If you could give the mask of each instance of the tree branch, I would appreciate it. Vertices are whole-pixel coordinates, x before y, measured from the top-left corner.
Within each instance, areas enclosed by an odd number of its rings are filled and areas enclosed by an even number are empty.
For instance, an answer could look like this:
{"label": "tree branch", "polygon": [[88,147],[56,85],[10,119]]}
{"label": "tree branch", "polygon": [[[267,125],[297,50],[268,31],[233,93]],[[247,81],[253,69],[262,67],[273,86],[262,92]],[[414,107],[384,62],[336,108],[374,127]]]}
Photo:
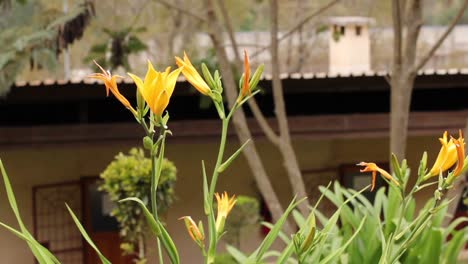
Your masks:
{"label": "tree branch", "polygon": [[[237,98],[237,86],[233,74],[232,69],[227,57],[226,51],[222,45],[222,40],[219,33],[222,29],[216,16],[213,9],[214,0],[205,0],[207,22],[210,37],[216,50],[217,56],[219,60],[220,68],[223,77],[226,95],[230,107],[233,106]],[[245,147],[243,152],[260,191],[272,214],[273,219],[276,221],[280,218],[284,211],[283,208],[269,179],[262,161],[255,147],[255,142],[252,142]],[[233,120],[239,140],[242,142],[252,138],[243,109],[241,108],[233,115]],[[290,221],[286,221],[285,226],[286,233],[291,234],[294,232]]]}
{"label": "tree branch", "polygon": [[457,14],[445,31],[432,47],[419,61],[415,67],[414,66],[413,71],[417,73],[429,60],[434,54],[436,50],[437,50],[452,31],[458,22],[463,16],[464,12],[466,9],[468,5],[468,0],[465,0],[463,4],[460,8]]}
{"label": "tree branch", "polygon": [[[259,108],[256,102],[255,97],[247,101],[255,118],[262,130],[269,140],[275,145],[279,146],[279,138],[268,123],[265,117]],[[234,36],[234,32],[230,18],[223,0],[217,0],[223,19],[233,50],[234,48],[235,60],[235,66],[237,67],[241,64],[241,59],[238,48],[237,41]]]}
{"label": "tree branch", "polygon": [[401,45],[402,39],[401,14],[401,10],[399,0],[393,0],[392,2],[392,6],[393,28],[394,37],[393,42],[393,53],[394,51],[393,58],[394,62],[393,65],[394,67],[392,71],[397,72],[400,68],[401,70],[402,60],[402,49]]}
{"label": "tree branch", "polygon": [[[278,42],[280,42],[285,39],[287,38],[300,28],[306,23],[317,16],[326,11],[330,8],[337,3],[341,1],[342,0],[333,0],[331,1],[312,13],[304,18],[291,28],[284,34],[280,37],[278,38]],[[257,56],[263,52],[269,49],[269,46],[266,47],[259,50],[258,50],[250,56],[252,58]]]}
{"label": "tree branch", "polygon": [[[284,164],[283,164],[288,175],[293,192],[299,197],[306,197],[307,194],[298,161],[292,145],[289,128],[284,98],[284,92],[281,79],[280,78],[280,69],[278,40],[277,36],[278,32],[278,0],[270,0],[270,21],[271,29],[270,36],[271,42],[270,47],[272,71],[272,87],[275,110],[275,114],[278,122],[279,132],[279,143],[278,148],[283,158]],[[304,215],[308,215],[309,207],[308,209],[309,202],[304,202],[298,205],[300,212]]]}
{"label": "tree branch", "polygon": [[253,97],[252,99],[248,100],[248,104],[257,122],[266,136],[274,145],[278,146],[280,142],[279,141],[279,137],[268,123],[265,117],[262,113],[258,106],[258,105],[254,99]]}
{"label": "tree branch", "polygon": [[174,9],[181,12],[182,13],[184,13],[194,18],[203,22],[207,22],[207,21],[204,17],[200,16],[197,14],[185,9],[171,3],[167,1],[163,0],[154,0],[155,2],[165,6],[169,8]]}
{"label": "tree branch", "polygon": [[234,31],[229,14],[225,5],[225,1],[223,0],[217,0],[224,22],[227,32],[231,42],[235,57],[235,62],[236,66],[240,65],[241,63],[241,59],[238,48],[237,42],[234,35]]}

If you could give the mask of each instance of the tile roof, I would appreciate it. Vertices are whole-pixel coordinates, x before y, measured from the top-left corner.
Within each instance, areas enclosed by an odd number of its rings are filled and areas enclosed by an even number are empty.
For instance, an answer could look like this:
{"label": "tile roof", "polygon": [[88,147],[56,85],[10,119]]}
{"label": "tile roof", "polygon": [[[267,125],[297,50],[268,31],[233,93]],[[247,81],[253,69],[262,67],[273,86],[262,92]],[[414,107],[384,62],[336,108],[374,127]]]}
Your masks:
{"label": "tile roof", "polygon": [[[303,79],[307,80],[312,79],[332,79],[347,78],[370,77],[383,77],[389,75],[389,71],[370,71],[357,74],[331,74],[326,72],[308,73],[283,73],[279,75],[282,80],[289,79]],[[72,78],[68,80],[62,79],[48,79],[42,80],[20,81],[15,82],[14,87],[37,86],[68,85],[66,84],[98,84],[100,81],[88,78]],[[436,76],[459,75],[464,75],[468,76],[468,68],[454,68],[450,69],[427,69],[418,71],[418,76]],[[129,78],[128,78],[118,80],[118,83],[131,84],[134,82]],[[264,74],[261,80],[272,80],[272,74]],[[179,76],[178,82],[186,82],[186,80],[183,76]]]}

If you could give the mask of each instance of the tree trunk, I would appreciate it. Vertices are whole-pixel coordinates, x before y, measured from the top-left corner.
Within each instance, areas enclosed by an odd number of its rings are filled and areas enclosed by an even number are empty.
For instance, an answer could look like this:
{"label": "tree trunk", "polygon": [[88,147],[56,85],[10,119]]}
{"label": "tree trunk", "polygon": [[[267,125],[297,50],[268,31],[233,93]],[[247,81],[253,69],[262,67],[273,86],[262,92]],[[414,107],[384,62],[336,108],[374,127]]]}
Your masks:
{"label": "tree trunk", "polygon": [[[231,108],[233,106],[237,98],[237,86],[233,74],[232,69],[227,57],[220,35],[222,31],[213,9],[214,4],[214,0],[205,0],[205,5],[207,9],[207,15],[210,37],[216,50],[217,56],[219,60],[220,69],[222,73],[224,86],[229,105]],[[244,148],[243,153],[256,181],[258,187],[275,221],[280,218],[284,211],[269,179],[265,169],[256,149],[254,141],[253,141]],[[252,138],[252,136],[248,127],[245,115],[242,109],[239,109],[233,117],[233,122],[240,142],[244,142]],[[290,223],[286,221],[284,228],[288,234],[293,234],[293,229]]]}
{"label": "tree trunk", "polygon": [[[270,47],[272,70],[272,83],[273,95],[275,106],[275,114],[278,122],[280,134],[280,140],[279,149],[283,158],[283,164],[289,178],[293,192],[300,198],[307,197],[305,186],[297,159],[292,145],[286,111],[282,82],[280,78],[280,65],[278,46],[278,0],[270,0],[271,34],[270,36],[271,40]],[[305,201],[298,206],[302,214],[305,216],[309,215],[308,201]]]}
{"label": "tree trunk", "polygon": [[391,106],[390,125],[390,152],[394,154],[401,160],[405,158],[407,139],[408,126],[412,89],[414,82],[414,78],[412,78],[399,74],[392,76]]}

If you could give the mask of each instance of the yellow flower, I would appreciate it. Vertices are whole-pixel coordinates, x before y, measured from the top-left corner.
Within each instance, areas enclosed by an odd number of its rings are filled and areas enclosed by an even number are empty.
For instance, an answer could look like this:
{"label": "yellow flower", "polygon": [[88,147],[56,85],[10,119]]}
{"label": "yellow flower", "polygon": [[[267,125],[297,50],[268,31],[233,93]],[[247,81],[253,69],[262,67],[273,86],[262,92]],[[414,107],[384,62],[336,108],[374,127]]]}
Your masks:
{"label": "yellow flower", "polygon": [[240,95],[238,99],[238,103],[244,98],[248,95],[252,94],[251,93],[250,86],[249,87],[250,75],[250,69],[249,58],[246,50],[244,50],[244,78],[242,87]]}
{"label": "yellow flower", "polygon": [[426,174],[424,178],[425,180],[433,176],[436,176],[443,172],[447,170],[454,165],[457,160],[457,149],[452,137],[448,142],[447,131],[445,131],[442,138],[439,138],[440,143],[441,141],[442,146],[440,150],[436,160],[433,166],[430,171]]}
{"label": "yellow flower", "polygon": [[176,56],[175,59],[176,59],[176,63],[181,69],[183,66],[182,73],[185,76],[189,83],[191,83],[201,94],[209,96],[211,93],[211,89],[194,67],[190,61],[186,53],[184,51],[184,60]]}
{"label": "yellow flower", "polygon": [[454,175],[455,177],[461,174],[462,170],[464,166],[465,154],[465,144],[462,132],[460,130],[459,132],[459,138],[457,139],[453,139],[454,143],[456,147],[457,153],[457,165],[454,171]]}
{"label": "yellow flower", "polygon": [[392,177],[388,172],[384,170],[379,167],[374,163],[360,162],[360,163],[356,165],[361,166],[365,166],[365,168],[359,171],[362,172],[372,172],[372,184],[371,191],[373,191],[375,187],[376,179],[376,173],[378,172],[385,178],[391,181],[397,185],[398,186],[400,185],[397,180]]}
{"label": "yellow flower", "polygon": [[103,73],[94,73],[90,75],[87,77],[97,79],[103,81],[106,88],[106,96],[109,96],[109,91],[111,91],[114,96],[128,109],[133,113],[136,114],[136,112],[133,108],[129,102],[119,91],[117,85],[117,81],[116,83],[117,78],[124,78],[121,76],[117,75],[113,75],[108,71],[104,70],[96,61],[93,62],[99,67],[102,72]]}
{"label": "yellow flower", "polygon": [[131,73],[127,73],[134,81],[137,86],[138,90],[152,111],[157,117],[161,117],[164,111],[168,105],[176,84],[178,76],[183,68],[180,68],[170,72],[170,67],[166,68],[165,72],[157,72],[154,68],[150,61],[148,61],[148,69],[144,81],[143,81],[137,76]]}
{"label": "yellow flower", "polygon": [[204,241],[204,237],[203,230],[200,230],[199,228],[194,221],[190,216],[185,216],[178,219],[180,220],[184,220],[187,230],[189,234],[193,241],[194,241],[201,247],[203,247],[204,246],[203,241]]}
{"label": "yellow flower", "polygon": [[234,194],[230,199],[226,191],[221,196],[217,193],[215,193],[215,196],[217,200],[217,212],[216,225],[216,229],[219,235],[223,230],[225,221],[230,211],[231,211],[237,200],[236,200]]}

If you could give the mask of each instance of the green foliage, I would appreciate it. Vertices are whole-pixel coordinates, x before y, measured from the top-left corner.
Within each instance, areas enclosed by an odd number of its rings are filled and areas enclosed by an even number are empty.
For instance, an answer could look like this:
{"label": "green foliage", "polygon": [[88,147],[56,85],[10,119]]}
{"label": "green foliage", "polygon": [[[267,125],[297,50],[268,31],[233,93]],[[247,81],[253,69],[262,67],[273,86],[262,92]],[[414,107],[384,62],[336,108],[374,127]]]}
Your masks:
{"label": "green foliage", "polygon": [[252,197],[239,195],[237,198],[237,202],[231,211],[229,216],[226,220],[225,228],[226,232],[223,237],[228,243],[234,245],[239,248],[240,245],[240,240],[241,230],[250,226],[258,226],[260,218],[259,213],[260,209],[258,200]]}
{"label": "green foliage", "polygon": [[17,76],[25,67],[54,69],[56,65],[57,55],[77,38],[81,37],[94,7],[89,3],[78,5],[66,14],[54,9],[46,9],[37,1],[29,1],[22,3],[16,1],[9,4],[9,8],[0,9],[0,96],[9,91],[10,87],[14,82]]}
{"label": "green foliage", "polygon": [[214,264],[238,264],[238,263],[230,254],[226,253],[225,254],[221,254],[217,255],[215,259]]}
{"label": "green foliage", "polygon": [[[125,248],[131,252],[132,247],[137,248],[139,239],[143,238],[148,226],[146,223],[145,216],[142,211],[142,207],[138,203],[122,202],[118,201],[130,197],[138,198],[144,205],[148,207],[150,203],[151,173],[151,160],[146,157],[142,149],[134,148],[130,150],[128,156],[120,152],[115,158],[101,174],[103,181],[100,186],[100,190],[105,191],[116,205],[111,214],[116,218],[120,225],[121,231],[121,235],[126,243]],[[176,168],[173,163],[165,159],[162,165],[162,170],[157,192],[158,202],[158,212],[163,213],[170,207],[175,198],[174,189],[176,178]]]}
{"label": "green foliage", "polygon": [[[446,211],[448,202],[437,202],[433,198],[428,200],[426,205],[416,214],[415,209],[415,202],[412,194],[403,198],[398,194],[400,190],[392,186],[387,195],[385,187],[378,190],[374,201],[369,201],[362,193],[365,189],[358,192],[352,189],[347,189],[335,182],[332,189],[320,186],[321,197],[308,216],[304,216],[294,209],[292,214],[300,231],[290,236],[280,231],[275,238],[279,238],[286,244],[281,251],[272,250],[265,253],[263,258],[257,259],[253,262],[249,256],[232,246],[227,246],[228,252],[240,263],[263,263],[275,259],[275,263],[429,263],[456,263],[459,253],[468,240],[468,227],[456,229],[462,223],[468,222],[466,217],[459,218],[448,226],[443,225],[443,220],[447,215]],[[329,217],[316,209],[318,204],[324,197],[333,203],[338,209]],[[409,170],[404,164],[398,166],[402,175],[407,175]],[[265,223],[266,227],[273,228],[273,224]],[[258,254],[258,250],[252,254]]]}
{"label": "green foliage", "polygon": [[14,193],[8,176],[1,160],[0,161],[0,168],[4,183],[9,203],[18,223],[20,230],[17,230],[1,222],[0,221],[0,225],[17,236],[18,237],[26,242],[37,261],[41,264],[53,264],[60,263],[54,255],[46,248],[39,243],[31,234],[26,227],[23,221],[19,211]]}
{"label": "green foliage", "polygon": [[[146,30],[146,28],[142,27],[137,28],[130,27],[114,31],[108,28],[103,28],[102,32],[106,34],[108,38],[102,42],[93,45],[90,50],[89,54],[84,59],[84,63],[89,63],[94,60],[95,60],[103,67],[111,69],[115,69],[121,66],[130,72],[129,56],[145,50],[147,49],[147,45],[137,36],[137,34]],[[92,67],[95,67],[94,63]]]}

